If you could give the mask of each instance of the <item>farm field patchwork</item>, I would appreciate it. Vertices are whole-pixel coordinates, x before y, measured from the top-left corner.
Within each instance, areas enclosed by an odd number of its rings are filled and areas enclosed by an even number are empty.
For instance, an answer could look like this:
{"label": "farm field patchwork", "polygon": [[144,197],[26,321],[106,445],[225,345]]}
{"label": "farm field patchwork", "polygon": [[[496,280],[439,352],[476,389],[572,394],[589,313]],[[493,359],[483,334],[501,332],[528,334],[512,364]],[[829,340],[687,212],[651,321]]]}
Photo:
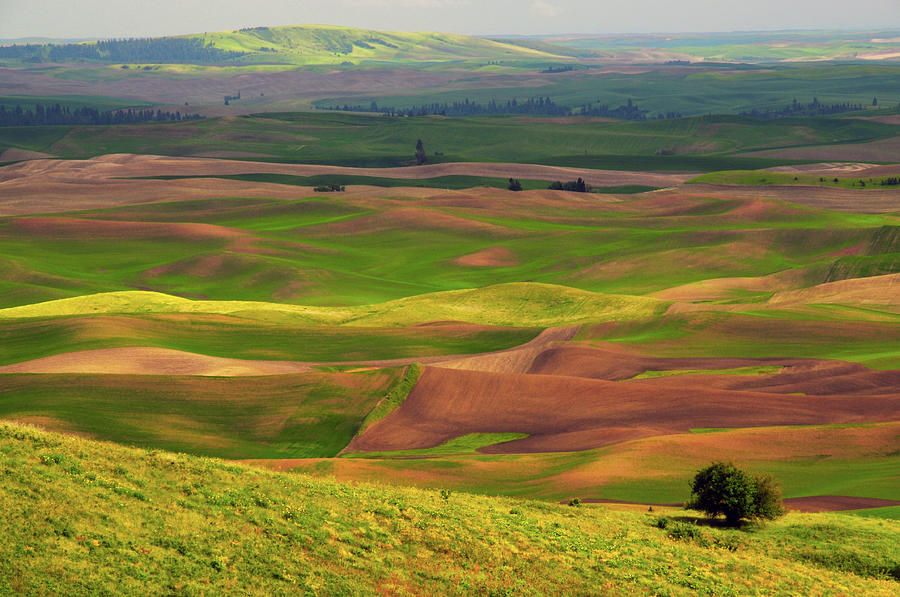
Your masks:
{"label": "farm field patchwork", "polygon": [[[297,25],[73,45],[0,45],[0,504],[0,594],[425,594],[896,595],[900,577],[900,216],[897,32],[802,32],[490,38]],[[748,500],[764,506],[769,486],[782,491],[786,515],[763,524],[748,511],[737,528],[687,512],[695,473],[716,460],[743,469]]]}
{"label": "farm field patchwork", "polygon": [[[817,177],[834,166],[786,166],[783,172],[707,175],[706,184],[685,184],[691,175],[673,178],[665,190],[624,194],[586,194],[544,190],[389,188],[348,184],[346,192],[314,193],[308,185],[322,181],[289,172],[295,166],[249,162],[119,156],[85,162],[82,170],[113,200],[120,185],[166,184],[177,195],[164,202],[105,203],[101,195],[68,211],[66,198],[37,205],[41,212],[0,218],[0,248],[7,267],[0,325],[4,417],[118,442],[252,462],[256,465],[319,475],[552,500],[591,499],[664,504],[686,499],[686,477],[712,452],[783,479],[785,494],[800,509],[846,507],[891,518],[899,463],[889,447],[897,442],[900,314],[896,291],[899,196],[891,189],[823,189],[848,194],[841,204],[777,184],[754,196],[747,177]],[[72,166],[54,161],[6,166],[5,186],[47,175],[74,187]],[[269,197],[194,196],[205,180],[223,184],[254,184]],[[894,167],[862,165],[843,172],[888,176]],[[582,170],[595,181],[628,173]],[[143,411],[157,413],[157,425],[140,425]],[[752,451],[753,442],[780,448],[764,454]],[[399,381],[413,366],[423,373],[402,385]]]}

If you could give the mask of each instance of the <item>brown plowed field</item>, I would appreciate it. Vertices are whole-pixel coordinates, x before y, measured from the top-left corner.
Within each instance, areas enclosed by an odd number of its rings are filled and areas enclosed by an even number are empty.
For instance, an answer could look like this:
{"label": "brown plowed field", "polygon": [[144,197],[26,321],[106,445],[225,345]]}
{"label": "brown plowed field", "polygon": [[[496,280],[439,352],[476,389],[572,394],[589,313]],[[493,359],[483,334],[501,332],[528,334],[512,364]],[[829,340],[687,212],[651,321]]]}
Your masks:
{"label": "brown plowed field", "polygon": [[900,210],[900,192],[890,189],[873,188],[860,190],[812,186],[789,185],[779,186],[743,186],[700,184],[690,184],[679,190],[699,197],[703,196],[723,198],[758,199],[773,199],[818,208],[857,213],[888,213]]}
{"label": "brown plowed field", "polygon": [[783,499],[784,504],[788,509],[803,512],[841,511],[894,506],[900,506],[900,501],[884,499],[846,496],[824,495]]}
{"label": "brown plowed field", "polygon": [[679,384],[650,386],[636,382],[614,382],[554,375],[526,375],[455,370],[427,367],[412,392],[399,408],[352,441],[348,449],[359,451],[385,451],[429,448],[469,433],[504,432],[528,433],[531,437],[486,448],[485,452],[506,453],[578,451],[645,437],[684,432],[692,428],[753,427],[889,421],[900,418],[900,394],[873,396],[789,396],[770,393],[709,389],[702,386],[688,387]]}
{"label": "brown plowed field", "polygon": [[[18,215],[69,210],[99,208],[143,203],[229,196],[287,198],[297,198],[308,194],[310,190],[284,185],[203,178],[198,180],[122,180],[136,177],[159,176],[206,176],[263,173],[309,176],[325,174],[361,175],[415,180],[450,175],[458,175],[549,180],[567,180],[580,177],[597,186],[614,186],[632,184],[667,187],[677,185],[690,178],[692,174],[666,174],[582,169],[523,164],[454,163],[395,168],[352,168],[332,166],[251,162],[205,158],[189,158],[120,154],[113,154],[83,161],[63,160],[37,160],[21,162],[0,168],[0,215]],[[426,196],[437,195],[434,189],[424,190]]]}
{"label": "brown plowed field", "polygon": [[495,246],[462,256],[452,261],[455,264],[470,267],[506,267],[518,265],[519,262],[514,253],[505,247]]}
{"label": "brown plowed field", "polygon": [[[317,362],[287,361],[269,361],[223,358],[175,350],[152,347],[122,347],[72,352],[40,358],[0,367],[0,373],[95,373],[153,375],[199,375],[227,377],[261,375],[279,375],[310,371],[315,366],[340,366],[353,365],[363,368],[377,368],[405,366],[415,362],[461,368],[482,366],[505,370],[524,371],[536,354],[556,342],[570,339],[577,331],[577,327],[548,328],[530,341],[522,345],[494,352],[469,355],[446,355],[362,361]],[[440,326],[450,332],[455,329],[467,331],[490,327],[450,322],[432,322],[424,325]]]}
{"label": "brown plowed field", "polygon": [[457,357],[435,362],[442,368],[477,371],[486,371],[506,373],[527,373],[538,356],[557,342],[564,342],[572,339],[578,331],[578,326],[572,327],[562,327],[548,328],[531,341],[523,345],[502,351],[480,355]]}
{"label": "brown plowed field", "polygon": [[537,356],[527,372],[534,374],[571,376],[614,381],[628,380],[646,371],[725,369],[744,367],[773,366],[790,366],[808,362],[800,359],[752,359],[730,358],[669,358],[638,356],[612,343],[599,347],[590,347],[566,345],[547,349]]}
{"label": "brown plowed field", "polygon": [[859,305],[867,305],[871,304],[900,306],[900,273],[862,278],[856,278],[826,283],[799,290],[777,292],[769,301],[772,305],[793,304],[836,303]]}
{"label": "brown plowed field", "polygon": [[292,374],[311,371],[309,364],[284,361],[263,361],[223,358],[153,347],[136,347],[132,348],[115,348],[73,352],[41,358],[21,363],[0,367],[0,373],[33,373],[56,374],[61,373],[135,375],[173,375],[231,377]]}

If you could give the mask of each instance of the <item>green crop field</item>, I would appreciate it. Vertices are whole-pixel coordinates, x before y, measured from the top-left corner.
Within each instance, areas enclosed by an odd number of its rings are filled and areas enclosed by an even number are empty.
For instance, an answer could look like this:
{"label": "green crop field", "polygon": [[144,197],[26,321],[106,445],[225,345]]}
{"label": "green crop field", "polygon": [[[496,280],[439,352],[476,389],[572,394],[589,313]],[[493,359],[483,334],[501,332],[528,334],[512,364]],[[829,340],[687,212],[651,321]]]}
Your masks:
{"label": "green crop field", "polygon": [[[81,238],[64,230],[46,232],[40,243],[16,218],[0,219],[0,257],[6,265],[4,307],[90,293],[138,289],[212,300],[262,301],[325,306],[368,305],[415,295],[525,281],[568,286],[605,294],[645,294],[710,278],[729,276],[764,276],[791,268],[813,283],[897,271],[896,246],[878,241],[898,224],[897,216],[852,214],[787,206],[772,201],[750,219],[741,215],[743,202],[724,199],[695,199],[681,207],[689,214],[645,217],[642,206],[653,200],[652,195],[623,203],[554,204],[552,209],[515,201],[507,194],[494,198],[495,208],[432,206],[428,200],[387,203],[376,209],[367,201],[339,195],[290,201],[238,200],[168,203],[77,214],[77,219],[61,222],[70,229],[128,223],[132,234]],[[177,229],[161,238],[149,237],[164,222],[207,223],[220,228],[225,236],[194,237]],[[461,257],[499,246],[512,256],[505,262],[472,267],[458,261]],[[255,251],[235,250],[223,237],[244,230]],[[833,251],[861,244],[867,247],[859,257],[832,256]],[[505,317],[495,322],[487,315],[476,323],[517,325]],[[690,254],[692,267],[671,267]],[[736,243],[754,250],[735,252]],[[399,302],[391,310],[410,308]],[[215,274],[195,276],[202,269]]]}
{"label": "green crop field", "polygon": [[742,171],[722,171],[699,176],[687,182],[692,183],[701,183],[748,186],[799,185],[853,189],[876,188],[900,189],[900,184],[896,183],[897,177],[893,177],[893,181],[890,185],[891,177],[886,176],[878,177],[856,177],[820,176],[805,174],[798,174],[778,172]]}
{"label": "green crop field", "polygon": [[614,108],[631,100],[654,116],[674,111],[686,116],[748,112],[753,110],[782,109],[796,99],[803,103],[812,102],[814,98],[825,104],[850,103],[870,108],[873,97],[881,97],[894,108],[900,90],[897,80],[900,67],[893,65],[833,65],[827,66],[803,65],[768,65],[764,68],[735,70],[691,68],[656,70],[639,74],[595,73],[589,68],[562,75],[546,76],[538,85],[494,86],[456,90],[433,90],[417,93],[328,97],[314,103],[320,107],[344,106],[369,106],[373,101],[383,108],[403,109],[437,103],[464,101],[486,104],[492,100],[503,103],[515,99],[519,101],[546,96],[562,106],[607,105]]}
{"label": "green crop field", "polygon": [[[77,159],[112,153],[143,153],[182,156],[212,151],[235,151],[259,154],[258,160],[378,167],[411,164],[417,139],[422,139],[431,162],[475,161],[528,163],[623,170],[684,170],[705,171],[754,169],[799,162],[785,159],[740,157],[733,154],[755,151],[846,143],[870,142],[900,136],[900,126],[855,119],[789,119],[765,121],[729,116],[710,116],[651,122],[584,122],[575,127],[548,117],[537,121],[523,117],[471,117],[447,119],[438,117],[395,118],[334,113],[287,113],[175,123],[108,126],[0,128],[0,144]],[[675,155],[656,155],[659,150],[673,151]]]}
{"label": "green crop field", "polygon": [[[352,438],[363,419],[399,376],[393,369],[355,373],[315,373],[242,378],[94,375],[41,375],[37,379],[27,375],[0,375],[4,396],[0,409],[0,417],[18,420],[33,420],[68,431],[106,438],[113,441],[201,455],[234,458],[310,458],[335,456]],[[130,397],[123,401],[123,392]]]}

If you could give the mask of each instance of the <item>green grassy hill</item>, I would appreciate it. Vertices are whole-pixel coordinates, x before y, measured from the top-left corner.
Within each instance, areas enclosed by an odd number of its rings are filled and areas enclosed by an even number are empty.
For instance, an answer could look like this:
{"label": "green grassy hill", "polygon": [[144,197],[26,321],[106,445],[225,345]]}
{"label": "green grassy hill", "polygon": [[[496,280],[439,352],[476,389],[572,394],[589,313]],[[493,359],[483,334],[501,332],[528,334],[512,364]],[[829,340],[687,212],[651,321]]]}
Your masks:
{"label": "green grassy hill", "polygon": [[821,594],[895,595],[899,588],[900,522],[839,515],[793,515],[765,526],[736,531],[692,524],[675,510],[666,529],[658,528],[657,514],[610,511],[601,506],[571,507],[546,503],[370,485],[348,485],[296,475],[272,473],[222,461],[129,448],[38,431],[33,428],[3,423],[0,427],[0,503],[4,504],[0,521],[0,593],[90,595],[172,594],[299,594],[320,595],[397,594],[567,595],[696,594],[734,595],[761,592],[772,595]]}
{"label": "green grassy hill", "polygon": [[502,42],[462,35],[426,32],[386,32],[326,25],[302,25],[298,26],[261,27],[232,31],[191,35],[222,50],[248,53],[244,60],[252,62],[287,62],[295,64],[339,64],[346,61],[357,63],[378,62],[411,63],[458,61],[473,59],[562,58],[551,53]]}

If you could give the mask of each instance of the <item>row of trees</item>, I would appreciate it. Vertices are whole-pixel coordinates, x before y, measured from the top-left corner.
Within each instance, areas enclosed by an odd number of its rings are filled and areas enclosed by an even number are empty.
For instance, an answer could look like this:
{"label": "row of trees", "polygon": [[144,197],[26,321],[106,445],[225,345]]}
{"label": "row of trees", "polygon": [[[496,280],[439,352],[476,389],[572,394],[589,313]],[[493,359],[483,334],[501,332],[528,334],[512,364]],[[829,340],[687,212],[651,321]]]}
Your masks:
{"label": "row of trees", "polygon": [[855,111],[859,111],[865,109],[864,104],[856,104],[848,102],[829,104],[821,103],[815,96],[812,101],[804,104],[800,102],[795,98],[791,104],[787,105],[780,109],[776,109],[768,108],[764,110],[753,109],[753,110],[741,112],[740,115],[757,118],[770,119],[793,117],[818,116]]}
{"label": "row of trees", "polygon": [[500,114],[564,116],[577,115],[614,118],[628,120],[641,120],[673,118],[681,118],[682,114],[672,111],[651,117],[648,110],[641,108],[630,99],[624,104],[617,107],[611,107],[607,104],[588,104],[575,108],[558,104],[548,97],[536,97],[521,101],[514,98],[505,102],[492,99],[485,103],[479,103],[466,98],[460,101],[414,105],[408,108],[386,107],[379,106],[375,100],[368,105],[334,105],[330,109],[338,111],[371,112],[384,114],[390,116],[421,116],[432,115],[455,116],[470,116]]}
{"label": "row of trees", "polygon": [[435,102],[430,104],[416,105],[406,108],[379,106],[377,102],[372,102],[367,106],[345,104],[341,106],[335,105],[329,109],[347,112],[375,112],[392,116],[427,116],[431,115],[450,116],[476,116],[488,114],[530,114],[548,116],[598,116],[606,118],[617,118],[623,120],[640,120],[674,118],[681,118],[681,113],[672,111],[651,116],[649,111],[640,107],[630,99],[626,103],[614,108],[606,104],[588,104],[575,108],[558,104],[548,97],[534,97],[521,101],[514,98],[505,102],[492,99],[484,105],[466,98],[461,101],[447,102]]}
{"label": "row of trees", "polygon": [[102,111],[88,107],[72,108],[58,104],[47,106],[38,104],[32,109],[24,109],[20,104],[9,110],[6,106],[0,105],[0,127],[21,126],[74,125],[98,125],[131,124],[146,122],[164,122],[199,119],[200,115],[149,109],[141,110],[128,109],[124,110]]}
{"label": "row of trees", "polygon": [[466,98],[462,101],[446,102],[412,106],[408,108],[386,107],[380,107],[374,100],[369,106],[355,105],[332,106],[332,110],[381,113],[390,116],[420,116],[433,115],[456,116],[470,116],[494,114],[525,114],[548,115],[568,115],[572,113],[570,108],[556,104],[548,97],[531,98],[521,101],[514,99],[503,102],[492,99],[486,104],[477,103]]}
{"label": "row of trees", "polygon": [[4,46],[0,47],[0,58],[17,59],[33,62],[66,62],[86,60],[92,61],[134,63],[148,62],[155,63],[217,63],[231,60],[244,56],[245,52],[222,50],[198,38],[184,38],[166,37],[162,38],[119,39],[90,43],[68,44],[32,44]]}

